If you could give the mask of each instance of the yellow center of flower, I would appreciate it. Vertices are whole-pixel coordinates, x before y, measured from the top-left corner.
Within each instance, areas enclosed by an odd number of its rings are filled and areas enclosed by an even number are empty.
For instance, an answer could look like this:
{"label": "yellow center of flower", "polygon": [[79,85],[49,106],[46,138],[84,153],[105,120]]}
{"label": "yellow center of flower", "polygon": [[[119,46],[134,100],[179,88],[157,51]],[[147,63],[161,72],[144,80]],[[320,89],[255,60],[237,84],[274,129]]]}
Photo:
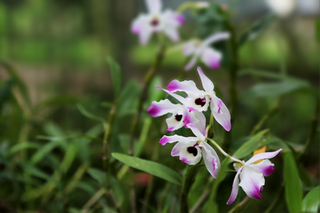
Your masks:
{"label": "yellow center of flower", "polygon": [[[266,146],[265,146],[261,147],[261,148],[254,151],[253,156],[258,154],[263,153],[266,151]],[[262,161],[264,160],[262,158],[261,160],[255,161],[254,164],[257,164],[261,162]]]}

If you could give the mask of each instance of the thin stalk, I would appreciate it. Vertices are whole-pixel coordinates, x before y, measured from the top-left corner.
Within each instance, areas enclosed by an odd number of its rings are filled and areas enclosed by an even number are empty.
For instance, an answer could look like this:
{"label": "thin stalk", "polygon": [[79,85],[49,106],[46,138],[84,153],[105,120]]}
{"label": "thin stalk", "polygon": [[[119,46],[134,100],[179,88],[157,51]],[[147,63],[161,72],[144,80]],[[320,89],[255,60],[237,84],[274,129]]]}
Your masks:
{"label": "thin stalk", "polygon": [[237,205],[229,211],[229,213],[233,213],[240,212],[244,207],[250,200],[250,199],[251,198],[247,197],[245,198]]}
{"label": "thin stalk", "polygon": [[214,145],[218,148],[221,153],[232,160],[241,164],[241,165],[245,165],[244,164],[242,161],[231,156],[224,151],[213,139],[207,138],[207,140],[208,140]]}
{"label": "thin stalk", "polygon": [[[210,122],[206,129],[206,134],[208,138],[214,138],[214,128],[213,130],[214,118],[212,114],[211,114],[210,118]],[[212,131],[209,130],[213,129],[212,130]]]}
{"label": "thin stalk", "polygon": [[[150,199],[153,187],[154,178],[152,175],[151,178],[148,184],[146,192],[144,196],[144,205],[142,209],[142,213],[143,213],[147,212],[147,208],[149,203],[149,199]],[[150,160],[155,161],[158,159],[159,153],[159,146],[160,145],[156,146],[153,152],[152,159]]]}
{"label": "thin stalk", "polygon": [[279,109],[280,99],[278,99],[270,111],[265,114],[260,120],[253,128],[250,134],[250,135],[254,135],[260,130],[264,123],[270,119],[278,110]]}
{"label": "thin stalk", "polygon": [[193,183],[194,183],[195,177],[198,171],[198,168],[194,168],[188,165],[187,165],[186,169],[186,173],[185,173],[182,187],[180,203],[180,213],[185,213],[189,212],[188,201],[188,194],[190,190]]}
{"label": "thin stalk", "polygon": [[91,207],[92,206],[102,197],[105,193],[106,192],[104,188],[101,188],[86,202],[81,211],[83,213],[87,213],[88,211]]}
{"label": "thin stalk", "polygon": [[277,205],[278,207],[278,205],[281,200],[280,198],[283,196],[284,190],[284,185],[283,183],[280,187],[280,189],[278,191],[277,195],[269,207],[264,213],[275,212],[274,210]]}
{"label": "thin stalk", "polygon": [[138,124],[140,120],[143,105],[147,97],[147,94],[149,86],[155,74],[158,70],[162,62],[165,51],[165,45],[162,45],[159,50],[157,54],[154,62],[152,66],[148,72],[145,77],[144,83],[141,94],[139,99],[137,112],[135,117],[133,120],[131,127],[130,141],[128,154],[133,157],[133,148],[134,136],[137,129]]}
{"label": "thin stalk", "polygon": [[207,180],[207,187],[206,185],[205,190],[199,198],[195,203],[192,208],[191,207],[190,213],[194,213],[199,212],[199,209],[202,205],[207,199],[210,194],[210,193],[212,189],[210,186],[213,180],[213,179],[211,176],[208,182]]}
{"label": "thin stalk", "polygon": [[163,205],[165,201],[165,199],[169,191],[171,184],[170,182],[167,182],[163,191],[161,195],[158,203],[157,210],[158,212],[162,212]]}
{"label": "thin stalk", "polygon": [[121,212],[119,206],[117,202],[114,198],[113,191],[111,187],[110,188],[110,183],[109,179],[110,175],[109,163],[110,155],[109,151],[110,145],[111,135],[113,131],[114,124],[116,113],[117,106],[118,102],[116,98],[113,103],[112,107],[110,111],[108,122],[108,126],[106,128],[103,143],[103,159],[102,157],[104,171],[105,171],[106,188],[109,196],[110,197],[117,212]]}
{"label": "thin stalk", "polygon": [[110,143],[111,135],[113,131],[113,127],[115,119],[117,104],[117,100],[115,100],[110,111],[108,122],[108,126],[106,128],[104,136],[103,145],[103,167],[105,171],[106,177],[106,187],[108,188],[110,184],[109,179],[109,161],[110,157],[109,152]]}
{"label": "thin stalk", "polygon": [[[145,213],[147,210],[147,206],[148,208],[149,201],[153,187],[154,178],[155,177],[151,176],[151,179],[149,183],[148,184],[146,192],[144,198],[144,205],[142,211],[142,213]],[[160,145],[158,144],[155,148],[153,152],[153,154],[151,160],[156,162],[159,156],[159,149]],[[166,127],[166,123],[164,119],[162,122],[162,124],[159,132],[160,136],[165,134]],[[162,203],[160,197],[160,201],[158,203],[158,212],[161,212]],[[167,194],[163,192],[162,196],[164,196]],[[167,189],[163,190],[166,191],[166,190]],[[166,186],[167,188],[167,185]]]}
{"label": "thin stalk", "polygon": [[[144,83],[141,94],[139,99],[137,112],[136,115],[133,120],[131,127],[130,136],[130,140],[128,154],[133,157],[133,146],[135,135],[140,119],[143,106],[144,103],[147,98],[147,94],[149,86],[155,74],[159,68],[164,56],[165,50],[166,49],[164,43],[160,48],[157,54],[154,62],[152,66],[148,72],[145,77]],[[134,185],[133,181],[131,181],[130,186],[130,195],[131,211],[134,213],[136,212],[136,202],[135,204],[136,197],[135,192]],[[130,166],[129,171],[129,172],[131,176],[133,175],[133,171],[131,167]]]}
{"label": "thin stalk", "polygon": [[[229,17],[226,23],[226,24],[226,25],[231,35],[230,40],[229,38],[229,43],[231,55],[231,61],[229,70],[230,70],[229,80],[230,84],[229,89],[229,93],[231,101],[231,106],[230,110],[231,118],[231,124],[235,118],[236,113],[238,104],[237,91],[237,79],[239,67],[238,58],[238,45],[237,38],[233,23],[231,21]],[[224,142],[223,143],[223,147],[227,150],[229,150],[230,144],[231,146],[232,140],[231,133],[229,132],[225,132]]]}
{"label": "thin stalk", "polygon": [[305,154],[309,148],[309,147],[315,136],[317,131],[317,127],[319,123],[319,110],[320,106],[319,105],[320,101],[318,96],[317,101],[317,102],[315,110],[315,114],[311,122],[309,136],[305,144],[303,149],[299,155],[298,156],[298,160],[305,156]]}

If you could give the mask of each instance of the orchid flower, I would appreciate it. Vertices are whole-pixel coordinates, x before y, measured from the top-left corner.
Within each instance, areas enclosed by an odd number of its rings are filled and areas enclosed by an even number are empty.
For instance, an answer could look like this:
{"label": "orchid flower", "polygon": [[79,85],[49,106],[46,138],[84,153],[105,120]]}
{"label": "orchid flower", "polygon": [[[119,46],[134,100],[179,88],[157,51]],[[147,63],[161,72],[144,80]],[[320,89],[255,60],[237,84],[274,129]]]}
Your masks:
{"label": "orchid flower", "polygon": [[150,37],[153,32],[163,32],[173,41],[179,41],[179,36],[177,28],[184,23],[184,17],[180,14],[168,9],[161,13],[162,5],[161,0],[145,0],[148,10],[148,14],[142,14],[133,20],[131,27],[132,32],[138,35],[141,44],[144,45],[148,42]]}
{"label": "orchid flower", "polygon": [[219,124],[223,126],[225,130],[230,131],[231,128],[230,115],[229,111],[223,102],[215,94],[214,90],[214,86],[210,79],[204,74],[200,67],[198,67],[198,71],[203,87],[205,91],[198,89],[195,84],[193,80],[179,82],[181,81],[175,80],[171,81],[168,86],[168,90],[171,92],[180,91],[186,92],[188,96],[185,100],[186,107],[191,111],[200,111],[198,112],[206,111],[210,103],[211,111],[214,117]]}
{"label": "orchid flower", "polygon": [[220,161],[218,156],[214,149],[206,142],[206,135],[203,134],[203,129],[199,130],[196,126],[190,123],[191,124],[187,124],[187,128],[190,128],[196,137],[185,137],[177,135],[169,136],[163,136],[160,140],[160,145],[164,145],[167,143],[179,142],[172,148],[171,154],[173,156],[178,156],[181,161],[190,165],[194,165],[200,162],[201,158],[203,157],[205,165],[210,174],[215,178],[216,178],[220,168]]}
{"label": "orchid flower", "polygon": [[[261,193],[263,189],[265,182],[264,176],[268,176],[272,174],[274,170],[274,164],[268,160],[264,160],[258,163],[254,162],[264,159],[269,159],[275,157],[282,149],[272,152],[267,152],[258,154],[253,156],[246,162],[243,161],[243,165],[239,165],[237,162],[234,166],[237,172],[235,177],[233,183],[231,194],[227,203],[229,205],[234,202],[235,198],[237,197],[238,191],[239,186],[243,187],[242,188],[249,197],[255,199],[261,199],[262,197]],[[238,182],[240,177],[240,183]]]}
{"label": "orchid flower", "polygon": [[[179,129],[184,126],[186,127],[187,124],[192,123],[198,128],[200,129],[204,129],[205,130],[206,121],[205,117],[202,113],[194,111],[195,112],[189,112],[189,111],[185,106],[184,104],[174,104],[172,103],[167,99],[158,102],[154,101],[153,101],[151,105],[147,110],[150,116],[155,117],[161,116],[165,114],[170,113],[173,115],[166,119],[166,122],[168,127],[167,131],[171,132],[172,131]],[[157,86],[156,87],[160,89],[161,89],[182,103],[184,103],[185,102],[184,98],[176,94]],[[205,134],[205,132],[202,133]]]}
{"label": "orchid flower", "polygon": [[204,64],[206,64],[209,68],[214,69],[218,69],[220,66],[220,62],[222,57],[221,53],[210,46],[211,44],[220,40],[227,39],[230,37],[229,33],[225,32],[221,33],[218,33],[214,34],[206,39],[202,41],[198,39],[195,39],[188,42],[183,46],[183,52],[185,56],[188,56],[193,55],[193,56],[190,62],[186,65],[185,70],[187,71],[191,69],[195,64],[198,58],[200,58]]}

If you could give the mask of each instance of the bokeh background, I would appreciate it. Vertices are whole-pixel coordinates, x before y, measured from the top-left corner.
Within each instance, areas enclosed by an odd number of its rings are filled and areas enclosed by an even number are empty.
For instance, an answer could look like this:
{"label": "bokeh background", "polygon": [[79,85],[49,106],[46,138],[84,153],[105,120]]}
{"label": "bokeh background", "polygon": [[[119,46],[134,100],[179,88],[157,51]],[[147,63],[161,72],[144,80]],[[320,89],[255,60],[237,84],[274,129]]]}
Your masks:
{"label": "bokeh background", "polygon": [[[131,21],[140,13],[146,11],[144,1],[137,0],[0,0],[0,60],[11,64],[23,83],[30,98],[30,104],[35,110],[31,116],[33,128],[29,131],[28,140],[35,140],[40,135],[47,135],[56,130],[65,132],[63,134],[86,131],[98,123],[85,117],[75,105],[80,103],[96,115],[107,118],[111,103],[114,98],[109,67],[106,59],[111,56],[120,65],[124,83],[134,80],[141,84],[157,50],[155,35],[147,46],[140,46],[137,37],[130,32]],[[233,134],[236,139],[246,135],[252,127],[274,104],[273,100],[247,99],[242,96],[254,83],[272,80],[272,74],[285,74],[299,79],[319,90],[319,34],[319,22],[320,4],[318,0],[287,0],[279,2],[275,0],[234,0],[224,1],[216,1],[223,4],[225,8],[233,13],[236,30],[239,35],[247,30],[253,23],[271,12],[277,13],[277,17],[260,36],[242,46],[239,53],[240,61],[240,76],[237,84],[241,105]],[[265,126],[281,139],[298,144],[304,144],[308,137],[311,123],[315,113],[317,101],[312,94],[302,89],[281,97],[280,108]],[[10,97],[5,96],[1,104],[0,137],[1,149],[15,144],[23,138],[20,133],[24,131],[26,111],[11,103]],[[177,76],[187,61],[179,50],[167,56],[158,74],[163,80],[163,86]],[[213,80],[220,94],[228,105],[229,100],[228,91],[228,65],[213,71],[200,64]],[[317,181],[319,177],[319,144],[314,142],[306,163],[308,173],[313,181]],[[197,21],[188,9],[185,14],[187,26],[180,29],[182,41],[197,35]],[[122,111],[129,111],[120,122],[124,124],[120,129],[124,132],[131,131],[127,121],[134,115],[129,105]],[[95,143],[92,151],[99,153],[91,159],[95,167],[101,167],[101,156],[99,144]],[[12,77],[2,65],[0,69],[0,82],[3,87]],[[185,1],[179,0],[162,0],[165,8],[176,8]],[[193,79],[199,83],[197,73],[193,70],[186,74],[186,79]],[[15,88],[11,88],[18,103],[23,102],[23,98]],[[264,76],[250,75],[255,69],[268,74]],[[146,151],[142,155],[150,160],[151,154]],[[1,192],[1,197],[5,196],[6,192]],[[314,141],[319,141],[318,134]],[[168,148],[164,154],[168,154]]]}

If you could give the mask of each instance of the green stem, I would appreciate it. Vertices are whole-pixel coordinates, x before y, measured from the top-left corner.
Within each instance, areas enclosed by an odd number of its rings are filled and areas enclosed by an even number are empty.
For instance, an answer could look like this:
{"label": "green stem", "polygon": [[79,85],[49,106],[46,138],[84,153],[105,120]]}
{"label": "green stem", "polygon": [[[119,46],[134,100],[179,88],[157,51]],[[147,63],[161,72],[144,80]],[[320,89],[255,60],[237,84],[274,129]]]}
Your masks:
{"label": "green stem", "polygon": [[105,173],[106,185],[107,189],[108,189],[110,185],[109,178],[109,172],[110,174],[109,167],[109,163],[110,155],[109,151],[111,135],[113,128],[116,112],[117,104],[117,100],[115,100],[110,111],[108,122],[108,126],[106,128],[103,141],[103,166]]}
{"label": "green stem", "polygon": [[261,118],[259,122],[255,125],[250,134],[251,135],[255,135],[261,128],[264,123],[268,120],[278,111],[280,102],[280,99],[278,99],[275,104],[270,111]]}
{"label": "green stem", "polygon": [[247,197],[242,200],[242,201],[229,211],[229,213],[233,213],[240,212],[244,207],[250,200],[250,199],[251,198]]}
{"label": "green stem", "polygon": [[[147,209],[151,195],[153,187],[154,178],[152,175],[151,178],[148,184],[146,192],[144,196],[144,205],[142,209],[142,213],[148,212],[147,211]],[[159,146],[160,145],[156,146],[153,152],[152,159],[150,160],[155,161],[158,159],[159,153]]]}
{"label": "green stem", "polygon": [[[235,118],[236,113],[238,104],[237,99],[237,79],[239,67],[238,58],[238,44],[235,29],[229,17],[226,23],[226,24],[226,25],[231,35],[229,41],[231,56],[230,71],[229,79],[230,83],[229,89],[229,93],[231,101],[231,106],[230,110],[231,118],[231,124]],[[229,150],[230,145],[232,142],[231,132],[225,132],[225,136],[223,144],[223,147],[227,150]]]}
{"label": "green stem", "polygon": [[164,203],[167,195],[169,191],[171,184],[170,182],[167,182],[165,186],[164,190],[163,190],[158,203],[157,210],[158,212],[162,212]]}
{"label": "green stem", "polygon": [[144,83],[141,94],[139,99],[137,112],[135,117],[132,123],[131,130],[131,134],[129,148],[128,154],[132,156],[133,154],[133,148],[134,136],[137,129],[138,123],[139,123],[143,105],[147,97],[147,94],[149,86],[155,74],[159,68],[161,63],[162,62],[165,51],[165,45],[162,45],[156,56],[156,58],[151,68],[148,72],[145,77]]}
{"label": "green stem", "polygon": [[194,183],[195,177],[198,171],[198,168],[190,167],[192,166],[187,165],[182,187],[180,203],[180,213],[185,213],[189,212],[188,201],[188,194],[190,190],[193,183]]}
{"label": "green stem", "polygon": [[199,209],[207,199],[210,194],[210,193],[212,189],[211,185],[213,180],[213,179],[211,176],[208,182],[207,180],[207,186],[206,184],[205,190],[199,198],[195,203],[193,207],[191,208],[190,213],[194,213],[199,212]]}
{"label": "green stem", "polygon": [[309,131],[309,136],[303,149],[299,155],[298,158],[298,160],[306,156],[305,155],[305,154],[309,148],[311,143],[313,140],[315,136],[317,131],[317,127],[319,123],[319,107],[320,100],[318,96],[315,110],[315,114],[311,122],[310,133]]}
{"label": "green stem", "polygon": [[275,212],[274,210],[276,206],[277,207],[281,200],[282,199],[279,199],[283,197],[284,189],[284,184],[283,182],[279,189],[277,195],[269,207],[264,213]]}
{"label": "green stem", "polygon": [[[135,135],[140,119],[143,106],[144,103],[147,98],[147,94],[149,86],[155,74],[159,68],[164,56],[165,50],[166,49],[164,43],[160,48],[157,54],[154,62],[151,68],[148,72],[145,77],[144,83],[141,94],[139,99],[137,112],[136,115],[133,120],[131,127],[130,136],[130,140],[128,154],[132,157],[134,153],[133,151],[133,147]],[[130,193],[131,211],[136,213],[135,194],[134,184],[131,180],[130,187]],[[133,175],[133,171],[131,167],[130,166],[129,171],[129,172],[131,176]]]}
{"label": "green stem", "polygon": [[117,212],[121,212],[119,206],[117,202],[114,198],[113,191],[110,185],[110,179],[109,181],[110,174],[109,163],[110,155],[109,151],[110,145],[111,136],[113,131],[116,112],[118,102],[116,98],[113,103],[112,107],[110,111],[108,122],[108,126],[106,128],[103,143],[103,159],[102,157],[104,172],[105,170],[105,177],[106,187],[108,194],[112,201],[115,208],[116,208]]}
{"label": "green stem", "polygon": [[207,140],[208,140],[214,145],[218,148],[221,153],[232,160],[241,164],[241,165],[245,165],[244,164],[242,161],[231,156],[224,151],[213,139],[207,138]]}

